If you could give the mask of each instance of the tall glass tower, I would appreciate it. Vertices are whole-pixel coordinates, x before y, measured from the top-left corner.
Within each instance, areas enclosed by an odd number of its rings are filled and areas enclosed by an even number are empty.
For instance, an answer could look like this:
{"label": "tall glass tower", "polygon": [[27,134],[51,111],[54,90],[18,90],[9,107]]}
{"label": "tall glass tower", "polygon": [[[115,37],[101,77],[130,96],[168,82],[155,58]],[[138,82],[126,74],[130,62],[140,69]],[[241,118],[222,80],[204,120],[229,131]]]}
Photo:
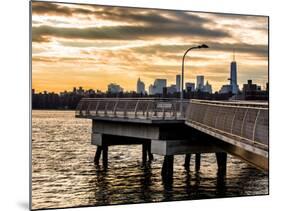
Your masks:
{"label": "tall glass tower", "polygon": [[231,62],[230,69],[230,84],[232,89],[232,93],[234,94],[238,94],[238,91],[239,87],[238,89],[237,78],[237,65],[235,59],[235,51],[233,51],[233,61]]}

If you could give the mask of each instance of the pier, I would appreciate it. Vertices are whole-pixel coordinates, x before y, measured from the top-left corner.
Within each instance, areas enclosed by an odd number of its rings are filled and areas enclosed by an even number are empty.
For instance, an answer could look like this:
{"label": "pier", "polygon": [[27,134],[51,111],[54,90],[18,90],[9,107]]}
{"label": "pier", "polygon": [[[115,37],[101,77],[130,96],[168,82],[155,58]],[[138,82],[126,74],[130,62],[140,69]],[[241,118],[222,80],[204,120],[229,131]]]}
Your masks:
{"label": "pier", "polygon": [[217,167],[218,171],[221,175],[225,175],[227,168],[227,154],[233,155],[264,171],[268,171],[268,146],[269,138],[268,103],[239,101],[222,101],[188,100],[180,101],[176,99],[150,98],[83,98],[78,104],[75,115],[78,118],[92,119],[92,125],[91,144],[97,146],[94,162],[98,165],[101,155],[104,168],[107,168],[108,162],[108,152],[111,145],[130,145],[135,144],[142,145],[142,163],[153,162],[153,154],[162,155],[164,159],[161,173],[164,178],[173,178],[173,162],[175,155],[185,155],[185,161],[184,166],[188,172],[190,169],[190,159],[193,154],[195,157],[195,170],[200,171],[201,153],[215,153],[217,160]]}

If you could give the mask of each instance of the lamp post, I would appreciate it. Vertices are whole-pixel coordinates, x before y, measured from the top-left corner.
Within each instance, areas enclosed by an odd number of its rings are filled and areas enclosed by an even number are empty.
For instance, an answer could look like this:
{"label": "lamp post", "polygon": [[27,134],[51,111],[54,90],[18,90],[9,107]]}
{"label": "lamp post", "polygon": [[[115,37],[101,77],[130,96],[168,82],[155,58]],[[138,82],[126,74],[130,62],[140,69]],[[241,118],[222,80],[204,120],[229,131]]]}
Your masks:
{"label": "lamp post", "polygon": [[202,45],[192,47],[186,50],[183,56],[182,63],[182,68],[181,83],[181,92],[180,97],[181,101],[180,112],[183,117],[183,98],[184,82],[184,63],[186,54],[191,50],[196,49],[205,48],[209,48],[206,44],[202,44]]}

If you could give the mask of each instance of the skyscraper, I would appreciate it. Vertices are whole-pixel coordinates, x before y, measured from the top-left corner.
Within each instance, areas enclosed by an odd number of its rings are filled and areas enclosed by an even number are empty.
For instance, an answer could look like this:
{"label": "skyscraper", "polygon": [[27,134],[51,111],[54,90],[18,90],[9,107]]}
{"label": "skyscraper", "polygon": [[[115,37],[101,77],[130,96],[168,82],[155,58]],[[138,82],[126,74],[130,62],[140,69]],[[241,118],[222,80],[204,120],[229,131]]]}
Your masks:
{"label": "skyscraper", "polygon": [[154,85],[151,84],[149,87],[149,95],[154,95],[155,93],[155,89]]}
{"label": "skyscraper", "polygon": [[155,79],[154,84],[149,86],[149,94],[155,95],[153,94],[163,94],[163,88],[166,87],[167,81],[166,79]]}
{"label": "skyscraper", "polygon": [[239,87],[238,89],[237,78],[237,65],[235,59],[235,52],[233,49],[233,61],[231,62],[230,69],[230,83],[233,95],[234,94],[238,94],[238,91]]}
{"label": "skyscraper", "polygon": [[211,84],[209,84],[208,80],[205,85],[206,86],[204,86],[202,91],[205,92],[210,93],[211,95],[212,91],[212,87]]}
{"label": "skyscraper", "polygon": [[200,75],[195,78],[197,78],[196,89],[197,90],[202,90],[204,86],[204,76],[202,75]]}
{"label": "skyscraper", "polygon": [[186,92],[194,92],[195,90],[195,84],[193,83],[188,82],[184,84],[186,85],[185,86]]}
{"label": "skyscraper", "polygon": [[137,83],[137,93],[140,94],[145,94],[145,86],[144,82],[141,81],[139,77]]}
{"label": "skyscraper", "polygon": [[182,75],[176,75],[176,91],[179,92],[180,92],[181,76]]}
{"label": "skyscraper", "polygon": [[163,88],[166,87],[167,81],[166,79],[156,79],[154,82],[155,89],[156,93],[161,94],[163,94]]}

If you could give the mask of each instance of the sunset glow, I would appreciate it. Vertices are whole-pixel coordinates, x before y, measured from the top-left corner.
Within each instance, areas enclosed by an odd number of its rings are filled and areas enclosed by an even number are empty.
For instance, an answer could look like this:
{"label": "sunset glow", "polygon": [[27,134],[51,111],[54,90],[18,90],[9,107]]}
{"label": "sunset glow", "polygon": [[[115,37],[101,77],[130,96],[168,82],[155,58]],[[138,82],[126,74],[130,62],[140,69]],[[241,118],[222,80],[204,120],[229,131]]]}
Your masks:
{"label": "sunset glow", "polygon": [[232,60],[233,49],[235,49],[238,69],[238,83],[240,88],[249,79],[263,87],[268,81],[268,18],[259,16],[248,16],[164,10],[129,8],[92,5],[62,4],[43,2],[32,2],[32,86],[37,92],[48,91],[61,92],[65,90],[70,90],[75,86],[82,86],[86,89],[97,89],[105,91],[108,84],[113,82],[119,84],[127,91],[132,91],[136,89],[136,83],[139,76],[145,83],[147,88],[157,78],[166,78],[169,84],[175,84],[175,75],[181,73],[181,62],[183,54],[188,47],[204,43],[208,45],[210,49],[196,50],[189,53],[186,59],[186,67],[185,82],[195,82],[196,75],[204,75],[212,86],[214,91],[218,91],[221,86],[228,83],[230,64]]}

